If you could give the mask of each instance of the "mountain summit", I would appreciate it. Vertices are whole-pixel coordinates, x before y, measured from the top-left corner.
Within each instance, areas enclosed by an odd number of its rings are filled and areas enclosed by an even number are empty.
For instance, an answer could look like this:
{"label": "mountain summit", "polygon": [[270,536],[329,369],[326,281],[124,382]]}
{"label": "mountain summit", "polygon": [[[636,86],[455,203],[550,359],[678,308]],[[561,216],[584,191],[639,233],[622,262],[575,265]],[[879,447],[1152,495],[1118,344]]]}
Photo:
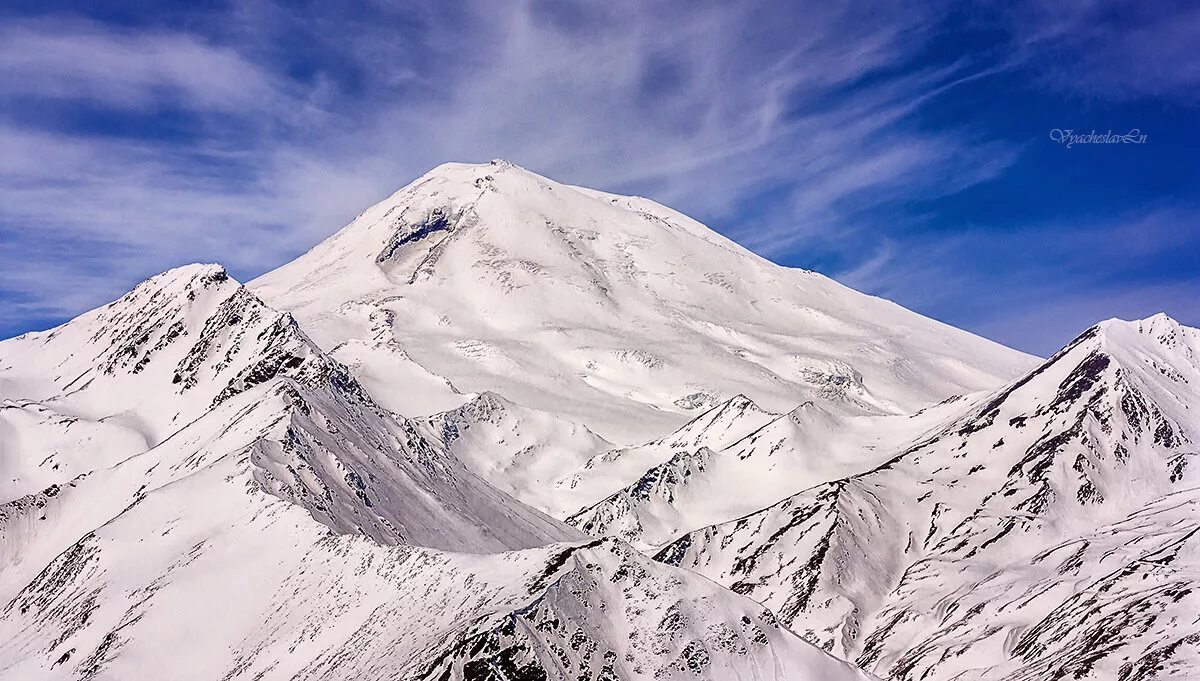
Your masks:
{"label": "mountain summit", "polygon": [[581,422],[613,442],[638,443],[679,426],[699,412],[744,392],[768,409],[785,412],[811,395],[841,402],[849,409],[883,413],[908,412],[954,394],[988,388],[1033,365],[1032,358],[845,287],[817,273],[774,265],[682,214],[645,199],[619,196],[558,183],[501,160],[482,165],[448,164],[435,169],[364,212],[349,225],[296,260],[250,283],[250,287],[271,304],[290,311],[325,348],[372,335],[373,324],[383,317],[412,360],[465,392],[493,391],[534,408],[551,410]]}

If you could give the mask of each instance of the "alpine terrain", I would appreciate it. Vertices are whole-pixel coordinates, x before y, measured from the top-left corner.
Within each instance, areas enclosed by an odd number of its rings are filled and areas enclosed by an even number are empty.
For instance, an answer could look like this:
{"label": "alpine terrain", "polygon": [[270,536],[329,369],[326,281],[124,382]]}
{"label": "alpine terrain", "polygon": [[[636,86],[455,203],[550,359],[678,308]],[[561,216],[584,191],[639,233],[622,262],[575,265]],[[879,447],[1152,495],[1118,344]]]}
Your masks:
{"label": "alpine terrain", "polygon": [[53,329],[0,341],[0,679],[69,679],[760,680],[1175,679],[1200,675],[1200,333],[1166,317],[1101,323],[1043,362],[809,272],[777,266],[675,211],[649,201],[560,184],[505,162],[442,165],[384,200],[300,258],[243,286],[218,265],[189,265],[152,277],[118,300]]}

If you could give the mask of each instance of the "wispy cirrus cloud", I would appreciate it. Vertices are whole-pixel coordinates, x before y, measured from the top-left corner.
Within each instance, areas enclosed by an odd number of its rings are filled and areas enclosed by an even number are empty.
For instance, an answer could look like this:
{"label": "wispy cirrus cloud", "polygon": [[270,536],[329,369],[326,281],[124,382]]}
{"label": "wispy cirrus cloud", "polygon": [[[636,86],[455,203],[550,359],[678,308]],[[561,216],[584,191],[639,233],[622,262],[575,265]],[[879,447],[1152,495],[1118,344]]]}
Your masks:
{"label": "wispy cirrus cloud", "polygon": [[1101,99],[1121,99],[1157,97],[1195,101],[1200,97],[1200,61],[1195,58],[1196,45],[1200,43],[1200,7],[1194,3],[1169,0],[1151,3],[1128,0],[1076,0],[1057,3],[1015,3],[1005,9],[1013,35],[1015,54],[1036,62],[1035,69],[1048,84],[1067,91]]}
{"label": "wispy cirrus cloud", "polygon": [[89,100],[98,104],[127,109],[155,108],[165,105],[209,111],[245,111],[277,99],[274,78],[230,48],[217,46],[198,36],[185,33],[110,27],[91,21],[67,17],[7,22],[0,30],[0,71],[7,74],[4,97],[43,97],[72,100]]}
{"label": "wispy cirrus cloud", "polygon": [[951,321],[977,329],[1002,342],[1018,344],[1048,356],[1074,334],[1103,319],[1114,317],[1134,319],[1165,311],[1191,324],[1200,319],[1200,206],[1187,202],[1172,201],[1083,222],[1060,220],[1030,223],[1015,228],[999,229],[974,224],[954,234],[928,234],[901,244],[885,241],[867,260],[836,275],[847,284],[897,299],[922,299],[934,305],[947,305],[967,294],[972,304],[960,307]]}
{"label": "wispy cirrus cloud", "polygon": [[[985,32],[949,2],[879,4],[844,0],[797,9],[792,3],[715,4],[531,2],[293,5],[259,0],[216,9],[182,5],[149,17],[128,11],[119,22],[65,8],[5,20],[0,40],[0,109],[0,320],[0,335],[60,319],[111,298],[148,274],[188,260],[221,260],[244,279],[284,262],[331,232],[367,205],[440,162],[504,157],[563,181],[645,195],[683,209],[774,259],[843,273],[853,283],[924,311],[984,328],[994,318],[961,314],[970,297],[946,298],[962,274],[942,267],[947,249],[961,246],[963,257],[981,257],[967,236],[983,232],[996,248],[1015,248],[1002,229],[951,203],[1027,164],[1028,133],[1013,135],[1007,106],[989,100],[997,88],[1019,98],[1027,88],[1063,89],[1054,79],[1072,63],[1115,71],[1099,82],[1103,92],[1126,98],[1134,69],[1116,70],[1136,46],[1155,64],[1168,60],[1195,25],[1173,27],[1158,19],[1142,21],[1147,47],[1116,42],[1107,50],[1096,1],[1048,17],[1008,4],[987,11]],[[1185,89],[1187,73],[1146,80],[1159,95]],[[905,285],[906,272],[932,272],[929,287]],[[1053,69],[1041,57],[1058,53]]]}
{"label": "wispy cirrus cloud", "polygon": [[[938,163],[965,152],[951,135],[888,132],[889,145],[872,140],[908,112],[930,75],[884,72],[906,62],[927,37],[927,15],[911,11],[868,13],[854,3],[831,3],[797,18],[780,6],[700,7],[688,12],[644,10],[636,3],[596,6],[528,3],[450,12],[419,6],[402,17],[404,33],[335,14],[261,4],[241,8],[229,18],[239,44],[223,44],[203,30],[218,19],[196,20],[193,31],[106,25],[80,18],[58,17],[8,22],[0,50],[0,66],[15,85],[0,95],[7,108],[31,100],[58,111],[74,102],[144,115],[165,108],[183,111],[189,132],[164,139],[47,128],[16,114],[1,128],[4,223],[11,229],[36,229],[43,240],[110,244],[106,287],[72,287],[70,269],[90,279],[97,262],[37,262],[29,257],[10,265],[4,287],[26,294],[15,314],[33,307],[49,315],[73,313],[146,274],[190,257],[222,260],[248,274],[279,263],[401,183],[447,159],[483,160],[500,155],[568,181],[648,194],[702,214],[727,215],[764,184],[803,184],[820,175],[820,190],[797,187],[786,220],[829,206],[846,193],[898,182],[916,164]],[[278,59],[276,46],[301,25],[323,46],[308,45],[300,58],[332,63],[329,74],[303,74]],[[767,251],[791,239],[795,230],[783,223],[758,235]],[[873,74],[881,80],[844,96],[836,94]],[[65,287],[95,291],[95,300],[62,294]]]}

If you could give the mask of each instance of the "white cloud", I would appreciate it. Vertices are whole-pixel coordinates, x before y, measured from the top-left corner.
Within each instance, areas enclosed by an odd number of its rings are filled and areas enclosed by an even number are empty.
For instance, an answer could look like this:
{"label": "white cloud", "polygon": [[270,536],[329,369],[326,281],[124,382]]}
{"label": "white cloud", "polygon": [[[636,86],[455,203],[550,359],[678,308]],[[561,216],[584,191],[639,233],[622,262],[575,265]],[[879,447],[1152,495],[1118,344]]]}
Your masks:
{"label": "white cloud", "polygon": [[[744,240],[763,251],[779,253],[801,235],[847,229],[838,203],[854,195],[915,191],[976,162],[977,142],[955,132],[917,134],[902,123],[928,90],[964,75],[961,68],[915,72],[903,68],[928,37],[936,16],[908,9],[867,11],[853,2],[837,2],[772,17],[769,5],[703,6],[665,13],[631,1],[597,9],[573,5],[487,4],[463,14],[418,6],[400,29],[261,3],[239,6],[232,17],[208,19],[237,35],[237,49],[199,34],[111,28],[76,20],[16,22],[2,30],[0,68],[14,84],[0,98],[37,96],[136,111],[173,107],[197,116],[197,135],[159,141],[49,131],[11,121],[0,130],[1,227],[36,231],[47,249],[32,254],[9,249],[0,289],[27,294],[20,304],[0,302],[9,317],[35,310],[67,314],[104,300],[140,277],[185,260],[218,260],[247,275],[280,263],[343,223],[370,202],[445,160],[483,161],[500,155],[565,181],[645,194],[719,222],[765,186],[781,186],[792,195]],[[273,42],[304,28],[360,82],[355,90],[334,72],[298,81],[270,56]],[[103,244],[103,255],[72,261],[63,255],[72,244]]]}
{"label": "white cloud", "polygon": [[197,36],[170,32],[121,30],[86,21],[57,19],[51,20],[7,22],[0,30],[0,72],[5,74],[5,96],[36,96],[93,101],[123,108],[139,108],[164,104],[214,111],[246,110],[275,100],[273,78],[229,48],[218,47]]}
{"label": "white cloud", "polygon": [[[904,267],[904,243],[890,245],[874,211],[903,199],[945,195],[1001,174],[1020,151],[970,128],[919,128],[919,112],[954,87],[1011,68],[1008,60],[917,65],[946,12],[939,3],[886,6],[841,0],[796,10],[767,3],[707,4],[667,9],[643,3],[475,3],[464,8],[438,1],[379,7],[383,18],[326,7],[297,8],[268,2],[238,3],[228,13],[199,11],[188,32],[113,27],[67,18],[8,22],[0,35],[0,240],[0,317],[71,314],[108,299],[147,274],[189,260],[220,260],[245,277],[279,264],[334,230],[364,207],[440,162],[505,157],[561,180],[619,191],[639,192],[706,219],[717,228],[739,216],[744,226],[731,235],[769,255],[785,254],[801,241],[844,252],[857,281],[888,285],[872,256],[893,247],[892,265]],[[139,117],[176,109],[188,120],[184,132],[155,138],[64,128],[17,109],[38,101],[62,108],[77,103]]]}

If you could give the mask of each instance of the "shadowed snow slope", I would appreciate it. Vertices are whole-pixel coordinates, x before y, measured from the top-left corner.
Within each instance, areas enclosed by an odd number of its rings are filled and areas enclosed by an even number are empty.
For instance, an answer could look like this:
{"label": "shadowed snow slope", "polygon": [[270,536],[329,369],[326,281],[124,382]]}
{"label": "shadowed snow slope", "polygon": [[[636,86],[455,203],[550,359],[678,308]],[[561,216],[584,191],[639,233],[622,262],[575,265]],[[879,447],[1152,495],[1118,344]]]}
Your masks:
{"label": "shadowed snow slope", "polygon": [[1137,322],[1109,321],[1090,330],[1038,368],[1000,390],[975,401],[974,407],[871,471],[824,483],[749,515],[688,533],[658,553],[662,561],[694,569],[777,610],[783,619],[812,640],[888,679],[1180,678],[1197,673],[1200,605],[1195,590],[1200,573],[1196,410],[1200,408],[1200,333],[1161,315]]}
{"label": "shadowed snow slope", "polygon": [[324,348],[374,336],[382,313],[391,319],[395,336],[414,361],[466,392],[494,391],[519,404],[562,415],[621,445],[644,442],[682,424],[695,412],[745,393],[770,410],[783,411],[819,395],[883,413],[908,412],[958,393],[994,387],[1033,365],[1033,358],[917,315],[889,302],[853,291],[816,273],[776,266],[681,214],[647,200],[611,195],[560,184],[499,160],[489,165],[444,164],[360,215],[355,221],[303,256],[251,283],[251,288],[275,307],[290,311]]}

